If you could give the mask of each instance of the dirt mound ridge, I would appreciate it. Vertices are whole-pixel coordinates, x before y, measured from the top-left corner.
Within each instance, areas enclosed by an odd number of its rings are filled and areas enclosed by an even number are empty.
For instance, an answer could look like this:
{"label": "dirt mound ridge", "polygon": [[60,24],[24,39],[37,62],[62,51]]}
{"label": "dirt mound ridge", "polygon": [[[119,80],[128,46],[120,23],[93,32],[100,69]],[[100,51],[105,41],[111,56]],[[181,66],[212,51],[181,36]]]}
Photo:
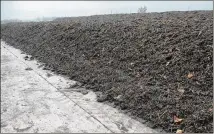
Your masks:
{"label": "dirt mound ridge", "polygon": [[[152,123],[154,127],[160,127],[169,132],[176,132],[177,129],[181,129],[185,132],[213,132],[213,47],[213,16],[212,11],[193,11],[189,12],[176,12],[154,13],[141,14],[97,16],[60,19],[50,22],[13,23],[2,25],[2,39],[11,45],[33,56],[40,61],[46,63],[47,68],[59,73],[70,76],[70,78],[81,82],[87,88],[97,91],[101,91],[106,97],[100,100],[110,102],[127,112],[133,115],[146,120]],[[181,122],[175,123],[175,117],[183,119]]]}

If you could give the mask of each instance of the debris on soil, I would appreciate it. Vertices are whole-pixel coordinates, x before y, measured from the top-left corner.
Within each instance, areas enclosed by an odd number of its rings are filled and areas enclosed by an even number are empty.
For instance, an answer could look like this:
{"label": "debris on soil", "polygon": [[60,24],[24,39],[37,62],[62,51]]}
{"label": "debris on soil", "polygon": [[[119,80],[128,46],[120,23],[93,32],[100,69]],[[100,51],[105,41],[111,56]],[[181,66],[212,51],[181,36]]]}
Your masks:
{"label": "debris on soil", "polygon": [[103,102],[107,100],[107,95],[106,95],[101,92],[95,92],[97,96],[97,101],[99,102]]}
{"label": "debris on soil", "polygon": [[47,72],[46,76],[49,77],[54,76],[52,74],[48,73]]}
{"label": "debris on soil", "polygon": [[189,73],[187,77],[189,78],[189,79],[193,77],[193,73]]}
{"label": "debris on soil", "polygon": [[[84,87],[103,94],[97,98],[99,102],[107,101],[114,104],[122,109],[128,110],[132,115],[143,119],[152,123],[154,127],[161,127],[167,132],[175,132],[184,124],[185,132],[194,133],[213,133],[213,113],[207,109],[213,108],[213,11],[183,11],[181,12],[148,13],[142,14],[126,14],[104,15],[98,15],[86,17],[59,18],[53,21],[47,22],[26,22],[2,24],[1,29],[1,33],[2,39],[11,45],[31,55],[57,73],[67,75],[70,79],[81,82]],[[186,120],[178,125],[174,125],[173,115]]]}
{"label": "debris on soil", "polygon": [[37,67],[40,68],[41,68],[45,65],[42,64]]}
{"label": "debris on soil", "polygon": [[83,90],[80,92],[84,95],[88,94],[88,91],[87,90]]}
{"label": "debris on soil", "polygon": [[29,60],[27,59],[30,57],[26,56],[24,58],[25,60]]}
{"label": "debris on soil", "polygon": [[31,56],[29,59],[29,60],[33,60],[35,58]]}
{"label": "debris on soil", "polygon": [[103,102],[107,100],[107,96],[105,95],[101,95],[103,96],[98,96],[97,99],[98,102]]}
{"label": "debris on soil", "polygon": [[75,83],[70,85],[69,88],[78,88],[82,86],[83,85],[79,82],[75,82]]}
{"label": "debris on soil", "polygon": [[88,91],[86,89],[82,88],[73,89],[71,88],[65,88],[68,90],[62,90],[68,92],[69,92],[73,91],[71,92],[79,92],[83,94],[84,95],[88,94]]}
{"label": "debris on soil", "polygon": [[118,96],[114,98],[114,99],[118,101],[122,101],[123,99],[122,100],[122,95],[118,95]]}
{"label": "debris on soil", "polygon": [[183,119],[179,118],[178,117],[174,115],[174,122],[176,123],[180,123],[184,120]]}
{"label": "debris on soil", "polygon": [[74,91],[82,93],[84,95],[88,94],[88,91],[86,89],[82,88],[77,88],[79,89],[72,90]]}
{"label": "debris on soil", "polygon": [[178,133],[183,133],[183,131],[179,129],[175,132]]}
{"label": "debris on soil", "polygon": [[29,61],[34,59],[33,56],[25,56],[24,58],[25,60],[29,60]]}
{"label": "debris on soil", "polygon": [[41,69],[45,70],[50,70],[50,68],[45,66],[45,67]]}
{"label": "debris on soil", "polygon": [[28,67],[24,70],[30,70],[28,71],[33,70],[32,68]]}

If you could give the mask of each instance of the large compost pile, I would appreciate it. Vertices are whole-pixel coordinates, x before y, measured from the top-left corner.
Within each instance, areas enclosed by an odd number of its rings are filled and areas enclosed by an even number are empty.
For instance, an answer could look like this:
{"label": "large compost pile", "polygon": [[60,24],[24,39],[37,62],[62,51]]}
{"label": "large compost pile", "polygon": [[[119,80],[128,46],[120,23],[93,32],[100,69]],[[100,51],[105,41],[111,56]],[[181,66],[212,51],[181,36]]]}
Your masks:
{"label": "large compost pile", "polygon": [[106,101],[112,103],[119,108],[129,113],[133,116],[141,118],[153,124],[152,127],[160,127],[168,132],[175,132],[178,130],[185,132],[213,132],[213,16],[212,11],[190,11],[186,12],[166,12],[162,13],[128,14],[104,15],[84,17],[68,18],[60,18],[50,22],[32,22],[12,23],[4,24],[1,29],[2,39],[16,48],[20,49],[45,64],[47,68],[57,73],[69,76],[73,80],[77,80],[85,87],[94,91],[98,91],[103,93],[102,98],[98,101]]}

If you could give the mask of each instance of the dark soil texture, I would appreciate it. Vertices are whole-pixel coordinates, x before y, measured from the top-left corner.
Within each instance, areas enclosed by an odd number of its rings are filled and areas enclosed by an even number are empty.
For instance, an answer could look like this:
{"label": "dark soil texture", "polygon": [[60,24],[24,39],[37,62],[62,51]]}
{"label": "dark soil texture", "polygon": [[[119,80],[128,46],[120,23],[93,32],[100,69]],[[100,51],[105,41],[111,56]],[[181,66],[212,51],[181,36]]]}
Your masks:
{"label": "dark soil texture", "polygon": [[[179,128],[185,132],[207,132],[213,133],[213,15],[212,11],[189,11],[185,12],[172,12],[156,13],[134,14],[101,15],[97,16],[70,18],[63,18],[48,22],[28,22],[3,24],[1,28],[1,38],[9,44],[27,53],[45,64],[46,68],[58,73],[69,76],[70,79],[78,81],[88,89],[96,91],[102,92],[104,97],[99,100],[110,102],[132,115],[143,119],[153,124],[153,127],[159,127],[168,132],[176,132]],[[183,120],[178,122],[175,117]]]}

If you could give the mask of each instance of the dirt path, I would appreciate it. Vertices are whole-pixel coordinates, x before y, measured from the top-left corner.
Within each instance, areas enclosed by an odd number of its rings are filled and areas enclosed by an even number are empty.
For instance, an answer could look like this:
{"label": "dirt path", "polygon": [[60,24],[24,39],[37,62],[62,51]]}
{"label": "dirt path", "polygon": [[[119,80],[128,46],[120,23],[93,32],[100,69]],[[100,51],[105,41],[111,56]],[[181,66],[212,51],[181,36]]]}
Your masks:
{"label": "dirt path", "polygon": [[57,75],[37,67],[40,65],[35,61],[23,60],[24,55],[20,51],[9,46],[2,42],[1,43],[1,132],[5,133],[14,132],[37,132],[41,133],[48,132],[50,133],[55,132],[79,132],[83,133],[88,132],[92,133],[96,132],[103,133],[110,133],[114,132],[118,133],[135,132],[148,132],[157,132],[121,113],[116,109],[104,104],[96,102],[96,95],[92,92],[84,89],[70,88],[69,87],[76,82],[71,81],[64,77]]}

